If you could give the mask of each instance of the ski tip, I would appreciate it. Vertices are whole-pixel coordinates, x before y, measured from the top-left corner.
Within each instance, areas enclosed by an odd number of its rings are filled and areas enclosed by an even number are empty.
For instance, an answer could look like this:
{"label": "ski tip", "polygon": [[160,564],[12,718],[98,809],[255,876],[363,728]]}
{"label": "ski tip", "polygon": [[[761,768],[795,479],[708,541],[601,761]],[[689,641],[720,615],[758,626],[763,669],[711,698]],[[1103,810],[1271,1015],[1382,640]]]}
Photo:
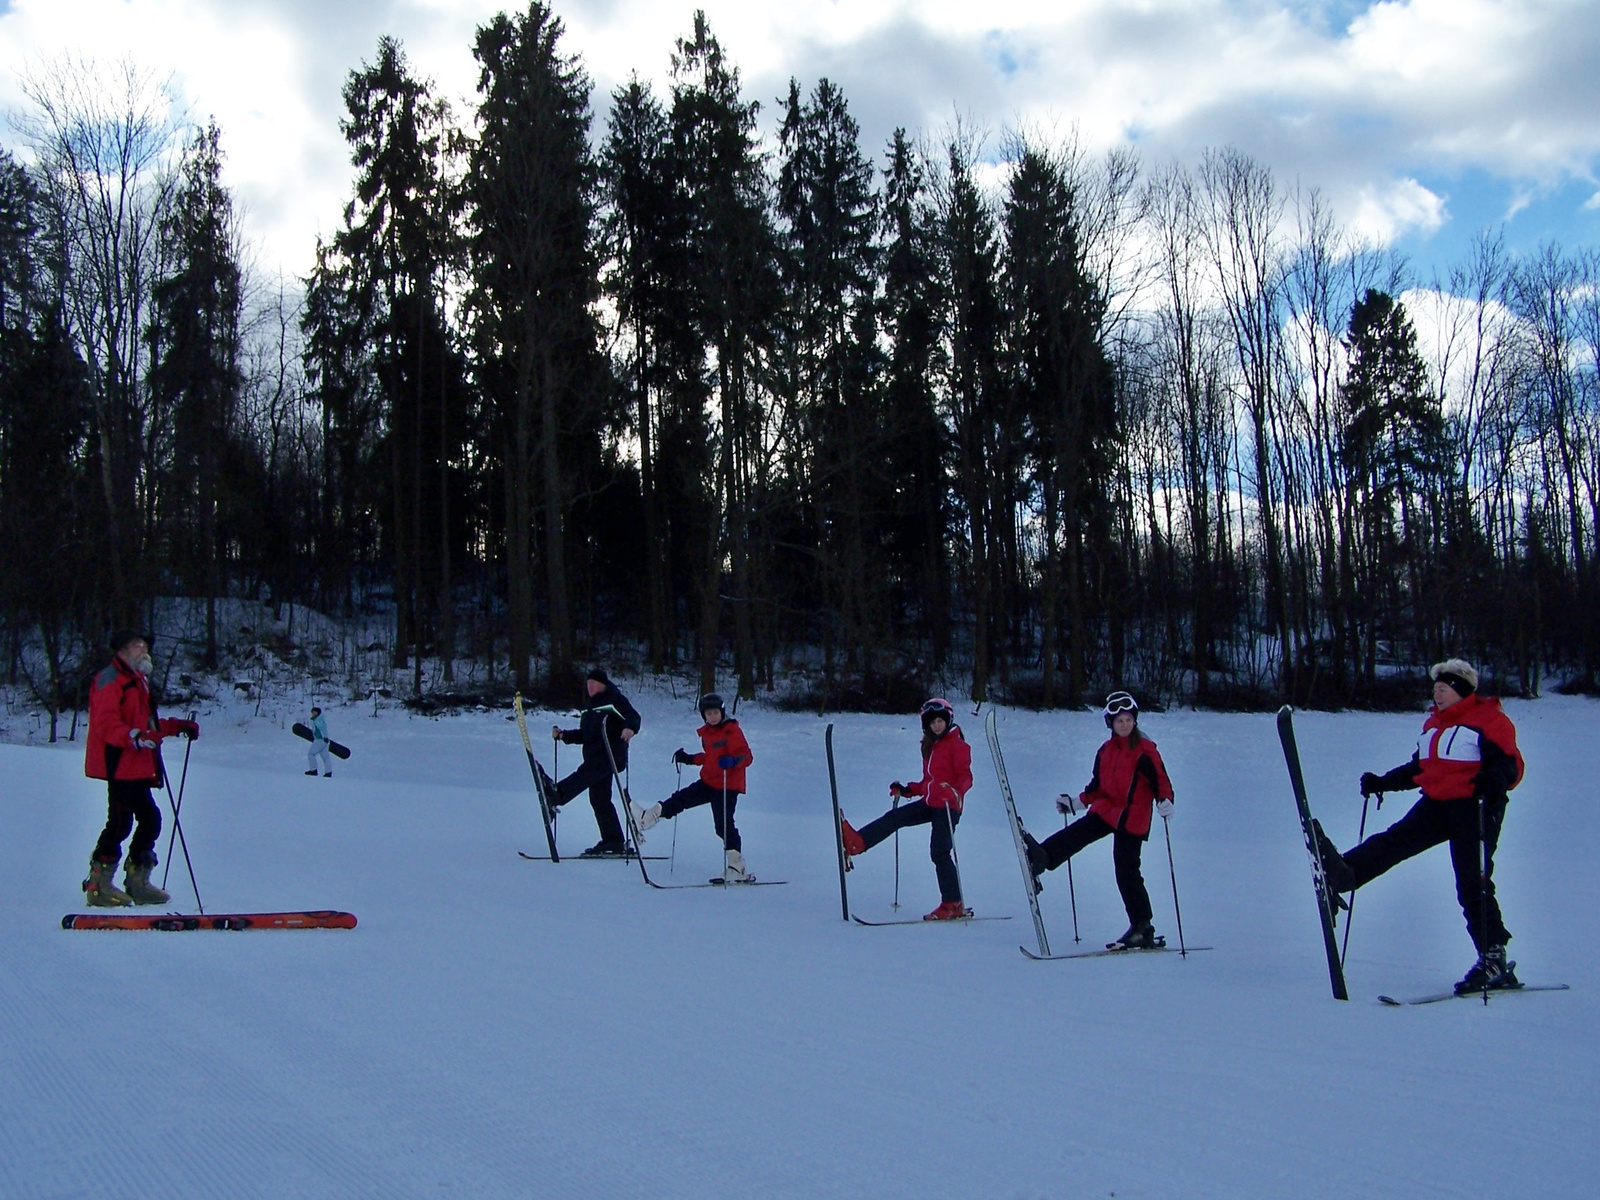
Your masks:
{"label": "ski tip", "polygon": [[1385,995],[1379,995],[1377,998],[1380,1003],[1386,1006],[1397,1007],[1403,1007],[1403,1002],[1395,998]]}

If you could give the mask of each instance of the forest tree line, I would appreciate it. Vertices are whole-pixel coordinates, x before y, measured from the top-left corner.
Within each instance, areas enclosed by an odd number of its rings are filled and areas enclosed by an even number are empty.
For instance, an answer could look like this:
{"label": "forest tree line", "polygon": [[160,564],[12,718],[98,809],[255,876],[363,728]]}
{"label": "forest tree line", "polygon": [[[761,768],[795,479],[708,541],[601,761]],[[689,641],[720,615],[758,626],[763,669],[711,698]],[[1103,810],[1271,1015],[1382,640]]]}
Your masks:
{"label": "forest tree line", "polygon": [[876,707],[959,681],[972,699],[1070,706],[1112,686],[1201,705],[1385,704],[1405,676],[1448,653],[1470,655],[1504,691],[1536,694],[1549,675],[1593,687],[1600,650],[1600,258],[1551,246],[1518,258],[1487,232],[1460,266],[1427,281],[1342,228],[1319,193],[1290,186],[1235,147],[1164,166],[1025,129],[988,140],[963,127],[864,147],[844,94],[827,79],[758,101],[700,13],[674,48],[666,91],[630,78],[595,121],[591,82],[550,7],[537,2],[477,29],[474,109],[458,113],[386,37],[343,86],[353,193],[307,279],[273,284],[249,266],[217,125],[193,126],[145,71],[65,62],[28,79],[27,161],[0,150],[0,606],[10,666],[52,710],[69,704],[111,626],[137,624],[158,595],[204,597],[213,615],[195,657],[218,664],[215,599],[231,595],[393,616],[388,652],[416,690],[448,690],[469,660],[501,687],[572,690],[581,658],[627,647],[645,664],[755,696],[804,675],[809,703]]}

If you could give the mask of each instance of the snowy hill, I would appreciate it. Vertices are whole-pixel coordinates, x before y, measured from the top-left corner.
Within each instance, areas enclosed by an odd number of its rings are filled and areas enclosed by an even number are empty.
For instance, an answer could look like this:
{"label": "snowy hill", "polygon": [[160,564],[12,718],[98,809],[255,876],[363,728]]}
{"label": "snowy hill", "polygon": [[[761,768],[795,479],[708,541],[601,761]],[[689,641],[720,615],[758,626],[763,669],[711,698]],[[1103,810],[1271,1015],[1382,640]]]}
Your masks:
{"label": "snowy hill", "polygon": [[[378,1198],[783,1196],[899,1198],[1592,1196],[1600,1166],[1595,1113],[1600,1112],[1597,745],[1593,702],[1558,698],[1509,705],[1529,766],[1508,817],[1496,878],[1524,980],[1572,983],[1573,991],[1389,1011],[1373,998],[1446,987],[1472,960],[1442,847],[1360,892],[1347,971],[1353,1002],[1330,1000],[1309,876],[1271,716],[1176,713],[1147,716],[1178,790],[1172,841],[1186,936],[1213,952],[1034,964],[1016,950],[1033,935],[979,720],[963,714],[978,780],[956,839],[969,904],[1012,920],[956,926],[867,929],[840,921],[821,720],[757,710],[740,715],[757,757],[738,817],[751,870],[788,887],[653,892],[629,862],[528,863],[515,851],[544,849],[520,741],[500,711],[431,720],[369,706],[331,710],[330,732],[356,752],[329,780],[303,777],[305,745],[271,721],[201,711],[182,822],[208,911],[341,907],[360,916],[354,932],[64,933],[104,810],[104,786],[81,777],[81,745],[0,747],[9,853],[1,879],[0,1197]],[[1301,714],[1297,726],[1314,808],[1341,847],[1356,840],[1358,773],[1405,760],[1421,716]],[[1083,786],[1104,727],[1096,714],[1001,713],[1000,729],[1023,817],[1037,833],[1054,827],[1053,795]],[[887,807],[887,781],[916,775],[916,718],[838,717],[836,740],[845,810],[859,825]],[[646,803],[677,786],[670,751],[694,741],[689,705],[645,694],[631,784]],[[1086,947],[1124,928],[1105,842],[1074,861],[1079,922]],[[649,864],[676,883],[707,878],[721,863],[707,811],[679,818],[675,861]],[[938,901],[923,830],[901,837],[901,914],[916,916]],[[881,845],[849,877],[857,913],[891,916],[894,848]],[[1144,855],[1158,930],[1177,942],[1160,830]],[[1041,899],[1057,950],[1073,945],[1065,871],[1054,872]],[[595,836],[582,798],[562,815],[562,849],[576,853]],[[177,907],[194,904],[180,857],[169,880]],[[1401,816],[1405,796],[1369,816],[1369,833]],[[674,829],[662,823],[646,849],[669,854]]]}

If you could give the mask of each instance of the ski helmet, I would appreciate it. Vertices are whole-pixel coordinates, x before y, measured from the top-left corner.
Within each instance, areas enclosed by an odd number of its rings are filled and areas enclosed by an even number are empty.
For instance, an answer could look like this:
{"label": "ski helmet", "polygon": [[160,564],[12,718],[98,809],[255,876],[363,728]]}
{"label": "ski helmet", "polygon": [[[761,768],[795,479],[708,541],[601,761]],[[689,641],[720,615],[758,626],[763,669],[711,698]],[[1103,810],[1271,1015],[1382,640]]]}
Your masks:
{"label": "ski helmet", "polygon": [[726,709],[722,698],[719,694],[712,692],[701,696],[697,710],[703,715],[708,709],[715,709],[726,715]]}
{"label": "ski helmet", "polygon": [[955,715],[953,707],[948,700],[936,697],[928,699],[921,707],[920,712],[921,722],[925,730],[929,728],[932,720],[936,717],[941,717],[946,720],[947,729],[955,724]]}
{"label": "ski helmet", "polygon": [[1138,704],[1131,694],[1125,691],[1116,691],[1108,695],[1103,711],[1103,716],[1107,727],[1110,728],[1116,716],[1124,712],[1131,713],[1137,721],[1139,710]]}

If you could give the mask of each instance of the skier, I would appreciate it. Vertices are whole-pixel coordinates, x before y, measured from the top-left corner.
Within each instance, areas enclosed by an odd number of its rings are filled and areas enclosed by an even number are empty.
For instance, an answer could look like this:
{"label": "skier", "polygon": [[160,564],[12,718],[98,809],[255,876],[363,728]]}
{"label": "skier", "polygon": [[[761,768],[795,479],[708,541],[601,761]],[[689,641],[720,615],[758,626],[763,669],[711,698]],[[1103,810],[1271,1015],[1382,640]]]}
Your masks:
{"label": "skier", "polygon": [[307,751],[309,769],[303,773],[309,776],[318,776],[317,761],[319,755],[322,760],[324,777],[331,777],[332,773],[331,758],[329,752],[329,737],[325,718],[320,707],[313,707],[310,711],[310,727],[313,738],[311,748]]}
{"label": "skier", "polygon": [[1129,929],[1106,948],[1114,950],[1153,949],[1165,944],[1154,932],[1152,907],[1141,871],[1142,847],[1151,830],[1153,813],[1168,818],[1173,810],[1173,789],[1155,743],[1142,735],[1137,724],[1139,710],[1136,700],[1124,690],[1109,694],[1102,713],[1111,736],[1097,751],[1091,781],[1078,797],[1063,793],[1055,803],[1063,815],[1087,814],[1040,843],[1025,832],[1026,848],[1036,890],[1043,889],[1038,876],[1061,865],[1086,846],[1108,835],[1113,836],[1113,860],[1117,885],[1129,919]]}
{"label": "skier", "polygon": [[917,802],[894,808],[858,831],[841,819],[841,831],[846,854],[853,857],[883,841],[899,829],[920,824],[930,824],[930,856],[935,866],[941,897],[939,906],[923,918],[930,921],[959,919],[972,915],[964,904],[954,854],[953,832],[961,817],[965,794],[972,787],[971,750],[955,720],[954,709],[946,699],[932,698],[921,706],[923,778],[915,784],[890,783],[891,797],[917,797]]}
{"label": "skier", "polygon": [[725,715],[722,697],[710,692],[699,700],[699,710],[704,724],[697,730],[703,749],[695,755],[680,747],[674,754],[674,763],[700,766],[700,777],[662,802],[643,807],[634,804],[632,811],[640,836],[664,818],[672,818],[687,809],[710,804],[715,830],[725,847],[724,883],[744,883],[754,879],[747,871],[742,855],[742,839],[733,819],[737,801],[745,789],[745,770],[754,757],[737,720]]}
{"label": "skier", "polygon": [[[112,662],[94,678],[90,688],[88,734],[86,740],[85,775],[107,781],[108,820],[91,855],[88,878],[81,883],[89,905],[102,907],[168,903],[170,894],[150,883],[150,872],[158,862],[154,847],[161,828],[161,813],[150,791],[164,780],[159,748],[163,738],[182,734],[193,740],[200,735],[196,722],[157,717],[147,678],[153,668],[149,635],[122,629],[111,636]],[[116,888],[113,877],[130,830],[134,832],[128,851],[123,889]]]}
{"label": "skier", "polygon": [[642,725],[638,712],[609,679],[604,669],[596,665],[586,674],[586,698],[581,710],[579,728],[571,731],[552,726],[552,738],[565,744],[582,744],[582,761],[578,769],[556,784],[539,765],[540,776],[553,811],[587,788],[601,839],[582,854],[586,857],[624,856],[630,853],[612,797],[612,758],[619,772],[627,766],[628,743]]}
{"label": "skier", "polygon": [[1341,856],[1317,824],[1314,828],[1332,893],[1352,892],[1402,862],[1442,842],[1449,843],[1458,899],[1479,958],[1454,989],[1459,993],[1520,987],[1505,948],[1511,936],[1504,926],[1492,879],[1493,858],[1508,802],[1508,792],[1519,784],[1525,770],[1514,727],[1496,699],[1478,694],[1478,673],[1470,663],[1456,657],[1432,666],[1433,697],[1416,750],[1409,762],[1382,775],[1366,772],[1359,778],[1362,795],[1420,787],[1421,797],[1400,820]]}

